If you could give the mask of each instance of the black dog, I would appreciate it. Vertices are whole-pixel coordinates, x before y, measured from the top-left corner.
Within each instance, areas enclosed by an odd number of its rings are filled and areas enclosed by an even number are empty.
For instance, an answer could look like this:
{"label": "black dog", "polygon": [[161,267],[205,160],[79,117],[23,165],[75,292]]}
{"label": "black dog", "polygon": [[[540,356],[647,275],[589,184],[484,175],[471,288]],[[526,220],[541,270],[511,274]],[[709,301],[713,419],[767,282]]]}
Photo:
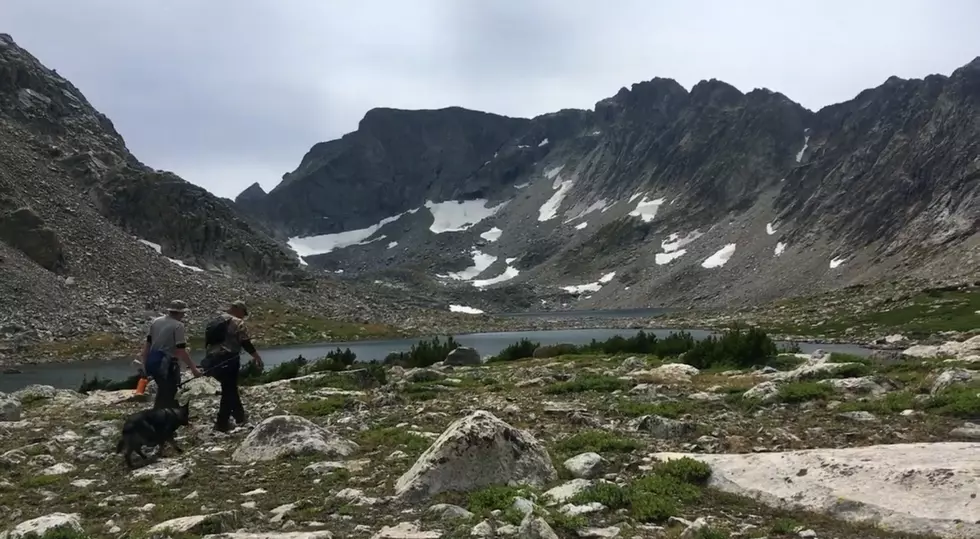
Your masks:
{"label": "black dog", "polygon": [[182,449],[178,447],[173,436],[178,428],[189,424],[189,402],[176,408],[154,409],[143,410],[135,413],[128,417],[124,423],[122,430],[122,435],[116,446],[116,453],[124,452],[125,461],[129,468],[134,468],[130,454],[134,452],[145,461],[149,459],[142,451],[142,446],[159,446],[161,452],[165,443],[169,443],[178,453],[182,453]]}

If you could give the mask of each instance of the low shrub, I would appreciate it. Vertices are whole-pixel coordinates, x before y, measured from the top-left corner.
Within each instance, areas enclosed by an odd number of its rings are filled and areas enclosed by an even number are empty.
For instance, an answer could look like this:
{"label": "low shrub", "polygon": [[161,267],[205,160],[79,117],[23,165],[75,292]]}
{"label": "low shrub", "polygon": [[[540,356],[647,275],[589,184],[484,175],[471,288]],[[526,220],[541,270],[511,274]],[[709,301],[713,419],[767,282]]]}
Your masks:
{"label": "low shrub", "polygon": [[105,378],[101,378],[97,375],[90,379],[85,376],[82,381],[78,390],[82,394],[97,390],[111,391],[130,390],[135,390],[141,377],[137,374],[120,381],[116,381]]}
{"label": "low shrub", "polygon": [[408,352],[393,352],[385,358],[384,363],[388,365],[398,365],[407,368],[426,367],[446,359],[450,352],[461,345],[451,336],[447,336],[446,341],[440,341],[439,337],[435,337],[429,340],[423,340],[413,345]]}
{"label": "low shrub", "polygon": [[736,326],[735,328],[724,332],[720,337],[711,336],[698,342],[683,357],[684,362],[701,369],[716,367],[747,368],[757,365],[766,363],[779,355],[779,351],[774,343],[765,332],[756,328],[751,328],[746,331]]}
{"label": "low shrub", "polygon": [[526,338],[522,338],[521,340],[508,346],[495,356],[491,357],[489,361],[493,362],[502,361],[512,361],[534,357],[535,350],[541,347],[539,343],[531,341]]}

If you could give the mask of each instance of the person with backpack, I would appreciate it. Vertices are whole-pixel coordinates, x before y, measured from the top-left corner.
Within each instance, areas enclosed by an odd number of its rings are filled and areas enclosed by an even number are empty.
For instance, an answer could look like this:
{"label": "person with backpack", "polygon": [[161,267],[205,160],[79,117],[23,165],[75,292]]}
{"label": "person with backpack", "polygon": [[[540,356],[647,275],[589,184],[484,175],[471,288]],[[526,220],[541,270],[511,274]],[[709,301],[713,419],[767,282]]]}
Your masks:
{"label": "person with backpack", "polygon": [[203,365],[207,372],[219,382],[221,387],[221,396],[214,429],[221,432],[230,430],[230,421],[233,417],[237,425],[241,426],[247,423],[247,416],[241,401],[238,384],[239,372],[241,368],[240,354],[243,349],[250,354],[253,362],[260,371],[263,367],[263,362],[251,340],[244,318],[248,316],[248,309],[243,301],[233,301],[225,311],[221,313],[209,322],[205,330],[206,355]]}
{"label": "person with backpack", "polygon": [[153,319],[149,324],[140,357],[144,373],[156,380],[158,388],[154,405],[155,409],[177,407],[176,397],[180,380],[180,367],[178,359],[188,368],[195,377],[201,376],[201,372],[191,359],[186,349],[185,327],[183,321],[187,308],[186,302],[175,300],[170,303],[166,314]]}

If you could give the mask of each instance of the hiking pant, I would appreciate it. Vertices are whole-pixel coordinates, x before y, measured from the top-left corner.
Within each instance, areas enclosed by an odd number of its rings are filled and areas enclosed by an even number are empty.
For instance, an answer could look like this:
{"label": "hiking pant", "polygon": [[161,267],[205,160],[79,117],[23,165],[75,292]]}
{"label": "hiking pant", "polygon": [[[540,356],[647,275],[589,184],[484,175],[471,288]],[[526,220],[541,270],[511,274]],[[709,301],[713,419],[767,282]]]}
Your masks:
{"label": "hiking pant", "polygon": [[176,396],[178,391],[178,385],[180,381],[180,368],[176,358],[171,358],[167,367],[162,367],[154,377],[157,383],[157,392],[154,404],[154,409],[169,408],[174,408],[178,407]]}
{"label": "hiking pant", "polygon": [[216,421],[217,426],[227,427],[231,418],[235,419],[236,423],[242,424],[246,421],[246,417],[239,393],[238,379],[241,366],[240,357],[234,357],[215,369],[214,376],[221,386],[221,396]]}

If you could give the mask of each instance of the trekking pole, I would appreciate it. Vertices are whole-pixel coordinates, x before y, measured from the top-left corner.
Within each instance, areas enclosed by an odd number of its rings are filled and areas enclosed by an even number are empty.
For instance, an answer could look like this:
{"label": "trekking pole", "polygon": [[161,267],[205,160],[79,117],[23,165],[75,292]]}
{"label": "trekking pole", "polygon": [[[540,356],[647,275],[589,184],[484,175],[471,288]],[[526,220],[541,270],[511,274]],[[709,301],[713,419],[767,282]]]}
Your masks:
{"label": "trekking pole", "polygon": [[[202,371],[200,378],[202,378],[211,372],[221,367],[235,358],[231,357],[209,368]],[[197,379],[199,377],[195,377],[180,383],[176,386],[179,388],[188,383],[192,381]]]}

